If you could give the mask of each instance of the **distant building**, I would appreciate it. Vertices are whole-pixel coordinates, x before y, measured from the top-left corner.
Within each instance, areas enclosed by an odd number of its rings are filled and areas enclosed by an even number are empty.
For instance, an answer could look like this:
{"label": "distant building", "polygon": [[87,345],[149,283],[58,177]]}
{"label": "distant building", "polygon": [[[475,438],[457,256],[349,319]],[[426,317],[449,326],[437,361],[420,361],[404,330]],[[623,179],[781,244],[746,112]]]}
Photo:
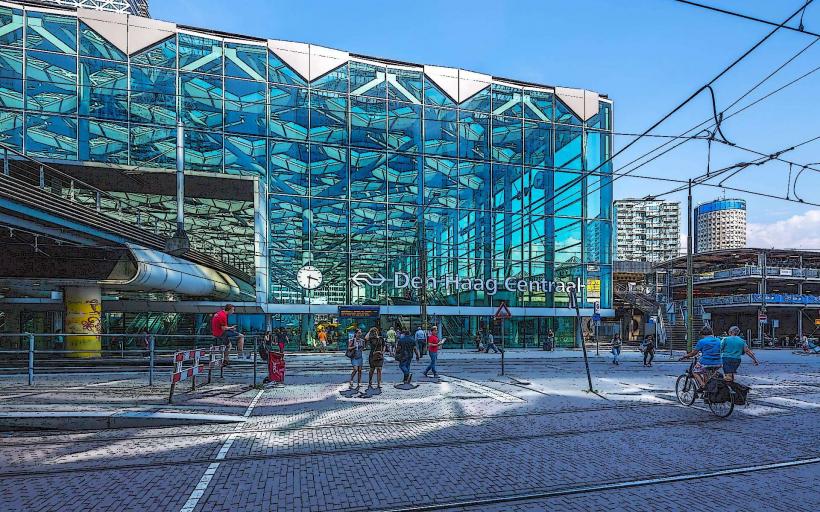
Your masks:
{"label": "distant building", "polygon": [[149,17],[149,11],[148,0],[38,0],[37,3],[58,5],[65,7],[81,8],[136,15],[144,17]]}
{"label": "distant building", "polygon": [[617,261],[628,261],[659,262],[679,256],[679,225],[680,207],[679,203],[659,200],[625,199],[615,201],[616,237]]}
{"label": "distant building", "polygon": [[744,248],[746,244],[746,201],[741,199],[719,199],[696,206],[694,213],[694,252],[703,252],[726,249]]}

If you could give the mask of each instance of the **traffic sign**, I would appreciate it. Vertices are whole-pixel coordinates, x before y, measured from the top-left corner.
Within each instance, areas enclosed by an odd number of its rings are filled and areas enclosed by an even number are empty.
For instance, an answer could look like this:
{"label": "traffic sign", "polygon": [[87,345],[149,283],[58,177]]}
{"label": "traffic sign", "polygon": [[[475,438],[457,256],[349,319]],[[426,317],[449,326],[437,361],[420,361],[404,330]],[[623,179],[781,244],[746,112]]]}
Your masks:
{"label": "traffic sign", "polygon": [[601,315],[597,312],[593,314],[592,319],[593,321],[597,323],[601,321]]}
{"label": "traffic sign", "polygon": [[502,319],[511,318],[512,315],[508,307],[505,302],[501,302],[497,309],[495,313],[495,319]]}

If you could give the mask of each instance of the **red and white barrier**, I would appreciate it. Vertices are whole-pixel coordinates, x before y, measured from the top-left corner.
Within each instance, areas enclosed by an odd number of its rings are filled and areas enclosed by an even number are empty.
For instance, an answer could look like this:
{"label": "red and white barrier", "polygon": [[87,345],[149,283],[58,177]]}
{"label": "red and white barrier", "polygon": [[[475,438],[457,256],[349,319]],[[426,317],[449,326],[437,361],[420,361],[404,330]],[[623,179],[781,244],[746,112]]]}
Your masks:
{"label": "red and white barrier", "polygon": [[[206,349],[196,349],[198,350],[180,351],[174,354],[174,368],[171,374],[171,386],[169,398],[171,404],[176,384],[176,383],[192,378],[192,384],[191,391],[196,391],[196,376],[204,373],[204,365],[200,363],[200,359],[206,355]],[[193,361],[192,366],[188,368],[183,368],[183,363],[188,361]]]}
{"label": "red and white barrier", "polygon": [[220,371],[220,377],[223,378],[223,369],[225,365],[225,353],[226,345],[210,346],[210,354],[208,368],[208,384],[211,383],[213,368],[218,367]]}

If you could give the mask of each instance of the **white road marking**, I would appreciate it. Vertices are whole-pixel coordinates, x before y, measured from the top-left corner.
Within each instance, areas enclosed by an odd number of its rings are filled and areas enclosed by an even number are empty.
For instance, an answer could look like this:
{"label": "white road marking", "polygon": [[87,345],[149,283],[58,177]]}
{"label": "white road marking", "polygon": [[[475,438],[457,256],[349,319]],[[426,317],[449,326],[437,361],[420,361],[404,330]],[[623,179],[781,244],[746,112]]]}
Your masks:
{"label": "white road marking", "polygon": [[[210,464],[186,502],[179,512],[192,512],[203,495],[220,464],[218,461]],[[241,423],[235,427],[234,433],[229,434],[220,449],[215,458],[217,460],[223,460],[226,456],[243,424]],[[260,390],[251,402],[243,416],[248,418],[265,390]]]}

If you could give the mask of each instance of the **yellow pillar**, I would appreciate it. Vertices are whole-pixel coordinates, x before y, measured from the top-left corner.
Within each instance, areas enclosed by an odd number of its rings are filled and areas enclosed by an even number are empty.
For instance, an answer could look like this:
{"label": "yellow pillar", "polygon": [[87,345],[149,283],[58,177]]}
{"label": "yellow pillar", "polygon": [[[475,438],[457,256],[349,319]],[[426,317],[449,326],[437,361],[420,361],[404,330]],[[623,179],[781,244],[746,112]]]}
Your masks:
{"label": "yellow pillar", "polygon": [[67,357],[82,358],[100,357],[101,341],[99,335],[101,331],[101,287],[66,287],[64,291],[64,298],[66,309],[65,328]]}

